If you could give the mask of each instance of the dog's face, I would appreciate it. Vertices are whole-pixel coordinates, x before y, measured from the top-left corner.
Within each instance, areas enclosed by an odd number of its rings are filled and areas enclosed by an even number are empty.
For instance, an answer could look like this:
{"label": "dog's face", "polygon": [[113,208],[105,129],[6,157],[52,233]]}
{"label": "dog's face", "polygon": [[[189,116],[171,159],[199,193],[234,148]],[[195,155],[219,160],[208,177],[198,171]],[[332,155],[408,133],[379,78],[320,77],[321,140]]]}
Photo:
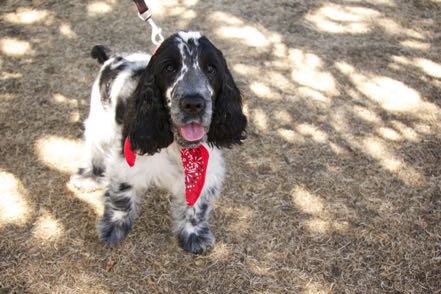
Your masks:
{"label": "dog's face", "polygon": [[174,140],[180,145],[186,147],[194,147],[204,142],[208,142],[220,147],[229,147],[233,144],[238,144],[245,136],[246,119],[242,112],[241,96],[228,69],[222,54],[208,39],[197,32],[179,32],[165,40],[152,57],[132,98],[129,102],[124,131],[124,136],[130,136],[132,147],[142,153],[152,154],[162,148],[167,146]]}
{"label": "dog's face", "polygon": [[219,92],[219,88],[222,78],[218,73],[223,71],[223,65],[219,62],[222,58],[215,47],[206,38],[195,32],[180,32],[170,39],[171,45],[166,46],[163,50],[159,50],[157,54],[154,70],[159,79],[166,105],[170,113],[173,133],[176,141],[183,146],[193,146],[207,140],[207,136],[210,126],[213,110],[213,106],[214,94]]}

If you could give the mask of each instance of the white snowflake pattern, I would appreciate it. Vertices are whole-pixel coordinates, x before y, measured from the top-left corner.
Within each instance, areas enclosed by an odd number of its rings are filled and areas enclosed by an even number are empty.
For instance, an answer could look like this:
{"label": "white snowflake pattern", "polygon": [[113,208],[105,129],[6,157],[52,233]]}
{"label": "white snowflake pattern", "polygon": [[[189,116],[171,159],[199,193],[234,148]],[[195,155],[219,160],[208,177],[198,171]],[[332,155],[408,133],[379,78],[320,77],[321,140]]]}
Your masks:
{"label": "white snowflake pattern", "polygon": [[196,183],[200,178],[201,174],[203,170],[203,165],[204,165],[200,150],[198,149],[192,149],[184,148],[181,152],[182,161],[185,173],[185,179],[186,189],[191,190],[195,189]]}

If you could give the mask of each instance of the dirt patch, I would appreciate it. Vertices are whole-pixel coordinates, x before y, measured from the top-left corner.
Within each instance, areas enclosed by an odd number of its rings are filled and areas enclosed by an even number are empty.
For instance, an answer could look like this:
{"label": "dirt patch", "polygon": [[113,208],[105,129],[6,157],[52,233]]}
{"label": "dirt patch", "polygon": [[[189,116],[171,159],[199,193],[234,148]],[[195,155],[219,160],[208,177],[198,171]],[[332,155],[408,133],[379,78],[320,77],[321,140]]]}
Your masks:
{"label": "dirt patch", "polygon": [[45,293],[49,292],[108,293],[118,292],[181,293],[375,293],[382,292],[437,293],[441,287],[441,168],[440,164],[441,6],[439,1],[402,1],[396,0],[334,1],[152,1],[155,17],[167,36],[182,27],[202,31],[224,52],[232,71],[246,98],[246,108],[250,123],[249,137],[244,145],[225,152],[229,164],[227,184],[211,220],[218,243],[208,256],[194,256],[182,252],[170,230],[168,195],[156,190],[150,191],[142,207],[142,213],[128,239],[116,248],[106,248],[96,237],[95,222],[100,210],[100,193],[79,194],[65,185],[81,154],[82,121],[87,117],[90,88],[99,66],[88,55],[94,44],[105,44],[122,51],[151,50],[148,28],[136,17],[134,5],[128,1],[36,1],[5,1],[0,8],[0,131],[0,292]]}

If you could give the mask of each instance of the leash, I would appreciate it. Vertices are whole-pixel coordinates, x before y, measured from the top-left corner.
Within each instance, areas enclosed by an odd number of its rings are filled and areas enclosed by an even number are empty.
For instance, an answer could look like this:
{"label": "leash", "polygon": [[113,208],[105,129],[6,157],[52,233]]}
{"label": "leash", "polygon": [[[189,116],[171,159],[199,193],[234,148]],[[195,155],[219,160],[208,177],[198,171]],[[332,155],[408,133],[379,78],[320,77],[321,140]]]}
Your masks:
{"label": "leash", "polygon": [[151,40],[154,45],[158,47],[164,40],[164,38],[162,34],[162,29],[156,25],[157,24],[153,21],[152,16],[151,10],[145,2],[144,0],[133,0],[137,6],[139,18],[145,22],[147,21],[151,27],[152,31],[151,32]]}

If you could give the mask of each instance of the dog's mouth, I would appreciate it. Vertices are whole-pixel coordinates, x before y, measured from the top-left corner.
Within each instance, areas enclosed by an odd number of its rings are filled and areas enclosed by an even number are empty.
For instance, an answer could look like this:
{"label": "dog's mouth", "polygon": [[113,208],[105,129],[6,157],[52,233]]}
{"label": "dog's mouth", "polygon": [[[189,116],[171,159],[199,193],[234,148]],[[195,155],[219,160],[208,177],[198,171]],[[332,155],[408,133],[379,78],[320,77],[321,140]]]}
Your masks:
{"label": "dog's mouth", "polygon": [[179,133],[180,135],[185,141],[192,142],[200,141],[205,135],[206,133],[205,129],[202,125],[195,123],[190,123],[185,125],[178,128]]}
{"label": "dog's mouth", "polygon": [[181,146],[189,147],[193,147],[198,145],[206,138],[207,132],[206,127],[198,123],[193,122],[177,127],[176,127],[178,135],[179,135],[178,142]]}

